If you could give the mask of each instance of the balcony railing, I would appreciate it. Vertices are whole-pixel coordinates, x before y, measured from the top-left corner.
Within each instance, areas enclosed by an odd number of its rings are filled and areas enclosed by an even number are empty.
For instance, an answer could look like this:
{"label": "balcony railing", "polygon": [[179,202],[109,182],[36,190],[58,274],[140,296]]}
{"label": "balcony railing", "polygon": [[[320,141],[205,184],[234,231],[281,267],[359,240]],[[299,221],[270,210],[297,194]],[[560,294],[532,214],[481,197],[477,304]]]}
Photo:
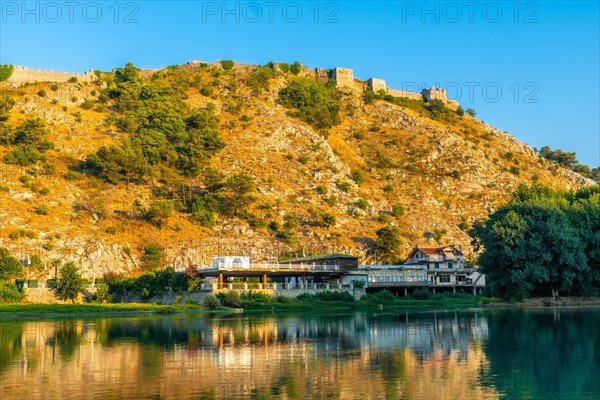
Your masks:
{"label": "balcony railing", "polygon": [[258,270],[281,271],[339,271],[339,266],[337,265],[300,264],[284,263],[270,264],[272,263],[252,263],[248,265],[220,265],[216,266],[212,265],[205,265],[199,266],[198,270]]}

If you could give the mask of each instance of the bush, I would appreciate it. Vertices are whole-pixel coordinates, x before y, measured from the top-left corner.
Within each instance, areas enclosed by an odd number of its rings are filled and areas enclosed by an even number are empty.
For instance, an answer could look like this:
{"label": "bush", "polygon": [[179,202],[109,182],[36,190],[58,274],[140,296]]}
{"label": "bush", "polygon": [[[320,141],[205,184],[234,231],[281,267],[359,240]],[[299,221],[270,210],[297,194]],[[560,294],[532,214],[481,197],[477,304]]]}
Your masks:
{"label": "bush", "polygon": [[240,295],[237,291],[233,290],[231,290],[225,293],[219,293],[217,296],[221,303],[223,305],[228,307],[241,308],[241,303],[242,303]]}
{"label": "bush", "polygon": [[215,294],[209,293],[211,294],[207,294],[204,300],[203,304],[205,308],[212,310],[216,309],[222,306],[219,300]]}
{"label": "bush", "polygon": [[82,109],[88,110],[94,107],[94,101],[89,99],[87,99],[80,105]]}
{"label": "bush", "polygon": [[394,204],[392,207],[392,215],[396,217],[404,215],[405,211],[405,209],[403,205],[399,204]]}
{"label": "bush", "polygon": [[426,289],[421,289],[414,291],[411,296],[413,299],[420,300],[425,300],[430,299],[431,295],[431,293]]}
{"label": "bush", "polygon": [[461,106],[459,106],[456,111],[457,115],[462,116],[466,113],[465,112]]}
{"label": "bush", "polygon": [[369,296],[368,299],[378,304],[382,304],[392,302],[394,301],[398,298],[389,291],[384,289]]}
{"label": "bush", "polygon": [[232,60],[221,60],[220,63],[223,69],[227,71],[233,69],[234,65],[235,67],[235,62]]}
{"label": "bush", "polygon": [[19,303],[24,299],[24,294],[20,291],[18,289],[16,285],[12,283],[0,282],[0,303]]}
{"label": "bush", "polygon": [[44,204],[42,204],[38,206],[35,211],[37,215],[48,215],[50,212],[50,210],[48,206]]}
{"label": "bush", "polygon": [[301,77],[293,80],[284,88],[279,93],[279,99],[286,108],[292,108],[298,110],[290,115],[296,117],[318,129],[326,129],[332,126],[337,125],[341,122],[340,113],[341,101],[339,92],[336,87],[330,84],[325,84],[308,77]]}
{"label": "bush", "polygon": [[356,183],[356,184],[360,186],[363,182],[364,180],[363,174],[358,170],[353,170],[351,174],[352,178]]}

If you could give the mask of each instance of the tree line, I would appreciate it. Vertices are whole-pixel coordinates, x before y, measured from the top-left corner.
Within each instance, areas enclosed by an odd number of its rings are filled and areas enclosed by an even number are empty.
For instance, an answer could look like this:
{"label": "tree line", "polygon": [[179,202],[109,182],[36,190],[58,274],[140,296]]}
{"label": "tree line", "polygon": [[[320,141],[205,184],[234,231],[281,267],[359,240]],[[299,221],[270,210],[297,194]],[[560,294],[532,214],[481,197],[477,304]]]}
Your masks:
{"label": "tree line", "polygon": [[476,224],[470,232],[476,250],[483,249],[478,262],[487,279],[487,284],[491,294],[513,299],[522,299],[532,296],[542,296],[566,294],[589,296],[598,296],[600,292],[600,185],[584,187],[576,191],[568,191],[535,184],[531,186],[520,185],[509,202],[490,215],[488,220]]}

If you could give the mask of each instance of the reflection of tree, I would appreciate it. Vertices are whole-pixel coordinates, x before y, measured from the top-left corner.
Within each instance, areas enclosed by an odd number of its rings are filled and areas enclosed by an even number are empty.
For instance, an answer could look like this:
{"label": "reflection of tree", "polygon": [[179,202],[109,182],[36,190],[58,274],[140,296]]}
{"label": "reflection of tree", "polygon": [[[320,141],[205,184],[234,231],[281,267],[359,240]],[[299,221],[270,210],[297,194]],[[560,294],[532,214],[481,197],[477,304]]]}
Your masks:
{"label": "reflection of tree", "polygon": [[584,398],[592,393],[600,393],[600,381],[594,375],[600,368],[600,337],[597,332],[600,325],[600,314],[599,310],[580,310],[530,311],[518,310],[489,313],[489,339],[487,350],[490,365],[489,374],[483,374],[484,382],[490,382],[509,398]]}
{"label": "reflection of tree", "polygon": [[23,323],[14,323],[10,322],[8,323],[0,323],[0,373],[10,368],[15,360],[18,358],[21,352],[21,343],[23,335]]}
{"label": "reflection of tree", "polygon": [[78,329],[81,325],[81,321],[62,321],[55,323],[56,329],[54,335],[48,342],[52,346],[58,345],[60,351],[60,355],[63,359],[67,360],[71,358],[81,344],[83,338],[80,330]]}

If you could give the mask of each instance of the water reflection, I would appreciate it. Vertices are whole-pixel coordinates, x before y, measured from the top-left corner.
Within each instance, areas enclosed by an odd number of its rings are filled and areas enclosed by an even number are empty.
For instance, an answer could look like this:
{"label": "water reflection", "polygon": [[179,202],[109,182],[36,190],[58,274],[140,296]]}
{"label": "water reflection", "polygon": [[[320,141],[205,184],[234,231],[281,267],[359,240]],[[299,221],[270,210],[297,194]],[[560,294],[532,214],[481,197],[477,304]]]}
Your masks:
{"label": "water reflection", "polygon": [[[325,398],[352,399],[485,399],[507,394],[509,398],[527,398],[527,394],[543,394],[532,389],[536,379],[534,370],[528,375],[521,372],[536,363],[537,357],[548,355],[547,346],[557,346],[565,340],[578,342],[560,354],[585,360],[588,372],[598,370],[598,338],[585,339],[598,325],[598,314],[594,321],[560,313],[560,330],[553,323],[555,316],[542,313],[547,319],[517,312],[459,312],[367,314],[361,313],[315,317],[307,315],[202,317],[192,316],[52,321],[0,322],[0,398],[192,398],[215,399],[250,398],[312,399]],[[574,383],[578,393],[593,393],[599,386],[581,374]],[[522,374],[522,380],[515,379],[515,370]],[[556,363],[561,356],[545,360]],[[566,374],[564,378],[575,378],[575,374]]]}

